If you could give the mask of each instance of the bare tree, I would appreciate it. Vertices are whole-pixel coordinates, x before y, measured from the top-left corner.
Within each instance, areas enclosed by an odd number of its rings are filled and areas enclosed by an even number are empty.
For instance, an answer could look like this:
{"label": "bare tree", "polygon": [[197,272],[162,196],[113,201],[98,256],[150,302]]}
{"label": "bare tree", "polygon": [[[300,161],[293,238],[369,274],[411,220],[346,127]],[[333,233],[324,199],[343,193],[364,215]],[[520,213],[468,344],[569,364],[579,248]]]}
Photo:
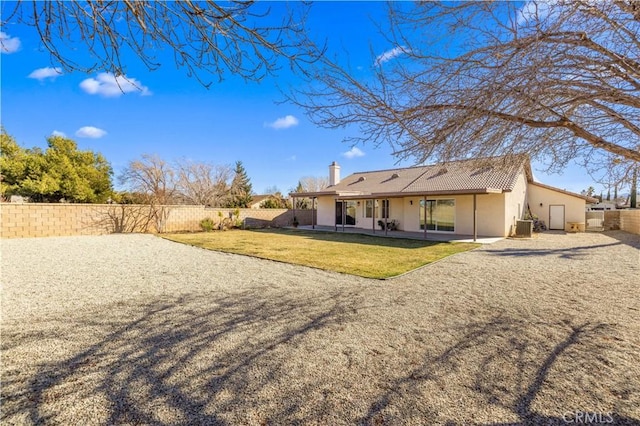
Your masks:
{"label": "bare tree", "polygon": [[217,207],[225,205],[228,200],[230,180],[232,172],[230,166],[224,165],[214,165],[206,163],[183,160],[176,162],[177,183],[177,190],[184,201],[189,204],[201,205]]}
{"label": "bare tree", "polygon": [[195,76],[202,84],[209,85],[202,78],[204,73],[222,80],[225,73],[256,81],[266,75],[273,74],[283,63],[300,70],[315,60],[321,53],[307,37],[303,26],[308,8],[306,4],[278,5],[273,7],[288,8],[285,12],[272,13],[270,4],[253,1],[101,1],[89,2],[57,0],[53,1],[17,1],[14,6],[3,4],[2,28],[13,22],[33,27],[39,35],[43,48],[51,54],[52,63],[69,71],[76,70],[83,72],[108,71],[117,76],[125,75],[126,65],[122,60],[131,51],[150,69],[157,69],[162,65],[156,54],[161,51],[171,51],[176,64],[185,68],[189,76]]}
{"label": "bare tree", "polygon": [[[329,186],[329,182],[328,177],[305,176],[300,179],[296,187],[291,188],[290,192],[294,193],[317,192]],[[300,209],[308,209],[312,208],[312,198],[308,197],[297,197],[295,200],[295,208]]]}
{"label": "bare tree", "polygon": [[393,49],[372,59],[372,76],[365,78],[325,58],[312,79],[322,82],[305,91],[294,93],[290,99],[306,108],[314,123],[331,128],[357,124],[360,135],[348,140],[352,143],[390,143],[398,157],[411,157],[421,162],[431,159],[445,160],[524,152],[546,161],[552,171],[559,171],[571,160],[581,161],[591,172],[598,173],[604,164],[615,165],[619,175],[628,175],[640,160],[640,2],[635,0],[605,1],[558,0],[550,2],[455,2],[392,3],[389,7],[390,27],[386,32]]}
{"label": "bare tree", "polygon": [[329,186],[329,182],[328,177],[324,176],[316,177],[318,176],[305,176],[300,179],[299,184],[301,185],[303,192],[315,192],[324,189]]}
{"label": "bare tree", "polygon": [[178,193],[176,182],[176,176],[173,167],[156,155],[143,154],[140,160],[131,161],[120,177],[120,181],[127,186],[130,191],[146,195],[148,198],[148,203],[152,206],[153,218],[158,232],[164,232],[165,225],[170,212],[170,205],[176,202]]}

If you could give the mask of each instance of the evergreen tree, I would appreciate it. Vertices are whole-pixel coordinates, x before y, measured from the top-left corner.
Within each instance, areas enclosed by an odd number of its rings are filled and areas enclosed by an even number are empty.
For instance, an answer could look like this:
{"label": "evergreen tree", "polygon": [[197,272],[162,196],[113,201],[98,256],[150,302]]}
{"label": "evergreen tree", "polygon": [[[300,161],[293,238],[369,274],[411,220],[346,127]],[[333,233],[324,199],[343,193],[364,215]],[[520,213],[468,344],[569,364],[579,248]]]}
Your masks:
{"label": "evergreen tree", "polygon": [[0,167],[2,171],[1,188],[2,196],[7,198],[11,195],[20,195],[29,197],[34,202],[57,202],[62,199],[72,202],[83,202],[94,203],[105,202],[112,192],[111,176],[113,169],[101,154],[90,151],[80,151],[73,140],[58,136],[48,137],[48,149],[44,152],[39,148],[25,149],[19,146],[12,137],[2,129],[0,136],[1,146]]}
{"label": "evergreen tree", "polygon": [[[310,205],[311,200],[308,198],[296,198],[295,208],[298,209],[308,209]],[[299,193],[306,192],[306,190],[303,185],[301,181],[299,181],[297,187],[291,192]]]}
{"label": "evergreen tree", "polygon": [[252,186],[249,178],[243,166],[241,161],[237,161],[234,172],[234,177],[231,184],[230,191],[230,198],[227,207],[238,208],[247,208],[251,202],[252,198]]}

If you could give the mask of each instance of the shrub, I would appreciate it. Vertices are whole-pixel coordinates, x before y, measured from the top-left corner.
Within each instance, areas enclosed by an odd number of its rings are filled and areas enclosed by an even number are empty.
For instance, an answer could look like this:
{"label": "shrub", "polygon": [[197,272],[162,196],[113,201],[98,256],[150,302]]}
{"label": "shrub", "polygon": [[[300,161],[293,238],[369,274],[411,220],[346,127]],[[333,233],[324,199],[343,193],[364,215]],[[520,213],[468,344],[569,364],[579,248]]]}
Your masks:
{"label": "shrub", "polygon": [[234,227],[237,228],[242,228],[243,224],[243,222],[240,218],[240,211],[237,207],[233,212],[234,217],[235,215]]}
{"label": "shrub", "polygon": [[208,232],[212,232],[215,227],[215,222],[210,218],[206,218],[200,221],[200,226],[203,231]]}

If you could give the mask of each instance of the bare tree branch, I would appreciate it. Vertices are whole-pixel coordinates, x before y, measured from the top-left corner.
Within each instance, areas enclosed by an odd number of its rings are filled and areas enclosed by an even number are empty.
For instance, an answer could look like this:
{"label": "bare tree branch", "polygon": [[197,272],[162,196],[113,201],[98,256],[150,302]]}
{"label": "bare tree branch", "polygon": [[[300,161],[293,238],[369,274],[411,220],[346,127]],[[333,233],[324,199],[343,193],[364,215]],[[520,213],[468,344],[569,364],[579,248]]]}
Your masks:
{"label": "bare tree branch", "polygon": [[[203,1],[92,1],[88,2],[57,0],[48,1],[17,1],[15,8],[3,13],[2,26],[14,21],[35,28],[45,50],[51,54],[52,62],[68,71],[76,70],[83,72],[106,71],[118,76],[126,74],[125,58],[132,53],[152,71],[163,65],[156,53],[163,51],[172,52],[175,63],[208,87],[211,77],[221,80],[228,74],[256,81],[273,74],[284,64],[303,73],[305,66],[317,60],[323,51],[306,37],[304,25],[308,8],[306,4],[300,3],[287,8],[284,14],[271,13],[271,4],[252,1],[239,1],[219,2],[211,0]],[[273,7],[285,7],[281,4]]]}
{"label": "bare tree branch", "polygon": [[640,25],[637,1],[597,2],[574,0],[560,0],[552,2],[528,1],[524,5],[510,2],[394,3],[390,5],[390,27],[385,34],[395,46],[402,46],[402,55],[386,62],[373,57],[370,77],[360,78],[325,57],[316,67],[310,88],[292,93],[289,100],[305,108],[310,118],[319,125],[334,128],[357,125],[358,135],[347,140],[351,143],[389,143],[397,156],[414,158],[417,162],[525,152],[534,158],[545,160],[552,170],[557,170],[574,160],[591,167],[593,172],[603,171],[594,166],[603,162],[623,170],[633,170],[629,165],[640,161]]}
{"label": "bare tree branch", "polygon": [[216,207],[224,206],[228,200],[229,190],[232,171],[230,166],[217,166],[210,164],[183,160],[176,163],[177,181],[177,190],[181,199],[188,204],[201,205]]}

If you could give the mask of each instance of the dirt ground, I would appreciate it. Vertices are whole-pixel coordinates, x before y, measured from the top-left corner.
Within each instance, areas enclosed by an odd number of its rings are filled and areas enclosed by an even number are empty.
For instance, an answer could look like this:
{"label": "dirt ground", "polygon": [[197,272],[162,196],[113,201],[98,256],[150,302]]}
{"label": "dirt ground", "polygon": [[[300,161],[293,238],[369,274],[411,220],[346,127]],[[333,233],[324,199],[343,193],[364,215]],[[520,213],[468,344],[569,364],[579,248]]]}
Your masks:
{"label": "dirt ground", "polygon": [[617,231],[580,234],[546,233],[529,240],[508,239],[448,258],[393,280],[378,281],[185,246],[148,235],[128,235],[2,240],[1,418],[2,424],[189,424],[232,425],[297,424],[446,425],[567,424],[571,423],[640,424],[640,236]]}

